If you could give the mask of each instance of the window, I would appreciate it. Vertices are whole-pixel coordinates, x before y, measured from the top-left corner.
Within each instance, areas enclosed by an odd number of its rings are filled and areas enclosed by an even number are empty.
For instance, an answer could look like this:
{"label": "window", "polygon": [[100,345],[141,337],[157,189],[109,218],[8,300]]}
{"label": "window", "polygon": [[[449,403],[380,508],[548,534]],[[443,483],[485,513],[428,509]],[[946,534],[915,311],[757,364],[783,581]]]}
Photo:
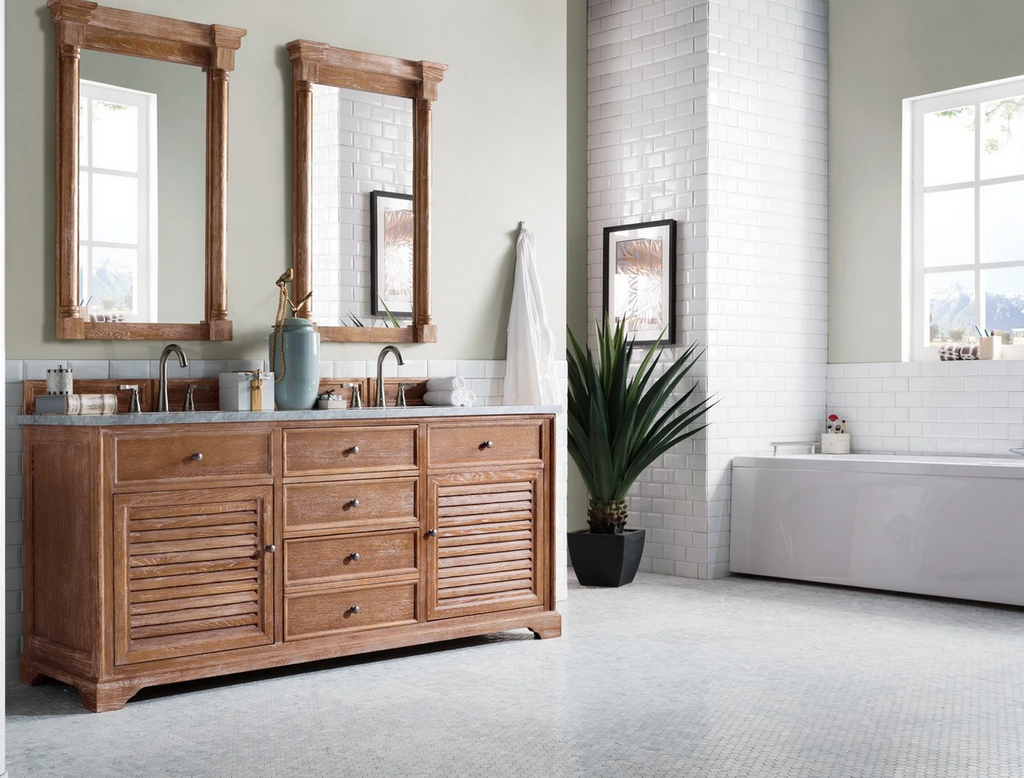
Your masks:
{"label": "window", "polygon": [[157,321],[156,279],[157,261],[156,123],[156,95],[104,84],[82,80],[80,84],[79,216],[79,284],[82,303],[88,303],[89,313],[131,321]]}
{"label": "window", "polygon": [[938,359],[938,347],[944,344],[970,344],[976,342],[979,330],[1001,334],[1005,355],[1024,357],[1024,77],[912,99],[905,102],[905,159],[907,178],[905,216],[909,221],[905,247],[909,250],[910,322],[910,357],[915,360]]}

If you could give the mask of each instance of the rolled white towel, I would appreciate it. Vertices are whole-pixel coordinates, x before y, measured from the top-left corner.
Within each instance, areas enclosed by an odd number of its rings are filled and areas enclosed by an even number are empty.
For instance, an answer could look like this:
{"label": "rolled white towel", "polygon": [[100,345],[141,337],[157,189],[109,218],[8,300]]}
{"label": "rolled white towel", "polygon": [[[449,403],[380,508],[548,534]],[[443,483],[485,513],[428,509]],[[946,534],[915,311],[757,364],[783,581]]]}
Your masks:
{"label": "rolled white towel", "polygon": [[428,379],[426,386],[428,392],[442,392],[464,390],[467,388],[466,380],[458,376],[446,377],[432,378]]}
{"label": "rolled white towel", "polygon": [[448,391],[427,391],[423,398],[424,403],[429,406],[461,406],[465,404],[466,398],[466,392],[459,390],[452,390]]}
{"label": "rolled white towel", "polygon": [[464,391],[464,400],[462,404],[465,407],[470,407],[476,402],[477,396],[474,391],[468,389]]}

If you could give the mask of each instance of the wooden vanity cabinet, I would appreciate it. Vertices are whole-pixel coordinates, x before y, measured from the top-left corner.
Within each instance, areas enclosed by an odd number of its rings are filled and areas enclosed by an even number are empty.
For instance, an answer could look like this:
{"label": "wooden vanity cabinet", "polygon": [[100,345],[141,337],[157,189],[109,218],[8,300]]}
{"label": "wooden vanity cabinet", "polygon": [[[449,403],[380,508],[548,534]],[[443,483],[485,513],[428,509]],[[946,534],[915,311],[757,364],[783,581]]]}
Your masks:
{"label": "wooden vanity cabinet", "polygon": [[303,422],[269,420],[247,423],[67,426],[24,425],[25,519],[25,648],[21,660],[21,681],[33,684],[48,676],[75,685],[89,710],[115,710],[146,686],[519,628],[545,638],[560,635],[560,616],[554,609],[554,422],[550,415]]}

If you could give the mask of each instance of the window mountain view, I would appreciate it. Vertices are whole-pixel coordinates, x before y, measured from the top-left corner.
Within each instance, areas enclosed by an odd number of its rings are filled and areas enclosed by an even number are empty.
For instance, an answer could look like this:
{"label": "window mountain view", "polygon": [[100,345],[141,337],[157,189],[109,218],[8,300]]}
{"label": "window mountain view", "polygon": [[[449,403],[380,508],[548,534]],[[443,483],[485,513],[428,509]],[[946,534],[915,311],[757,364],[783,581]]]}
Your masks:
{"label": "window mountain view", "polygon": [[[946,287],[935,290],[930,297],[929,304],[932,342],[973,342],[975,334],[975,290],[958,283],[952,283]],[[1010,334],[1014,328],[1024,328],[1024,295],[1005,295],[987,291],[986,296],[986,327],[991,331],[998,331]]]}

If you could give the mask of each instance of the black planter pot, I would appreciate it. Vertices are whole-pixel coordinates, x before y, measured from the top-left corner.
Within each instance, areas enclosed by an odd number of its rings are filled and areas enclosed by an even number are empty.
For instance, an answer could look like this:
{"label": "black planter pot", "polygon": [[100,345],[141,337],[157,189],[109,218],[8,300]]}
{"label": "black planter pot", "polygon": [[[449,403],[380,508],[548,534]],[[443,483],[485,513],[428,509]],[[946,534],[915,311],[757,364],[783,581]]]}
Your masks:
{"label": "black planter pot", "polygon": [[628,529],[621,535],[592,533],[586,529],[567,533],[568,550],[577,579],[583,586],[619,587],[632,582],[639,567],[645,540],[645,529]]}

